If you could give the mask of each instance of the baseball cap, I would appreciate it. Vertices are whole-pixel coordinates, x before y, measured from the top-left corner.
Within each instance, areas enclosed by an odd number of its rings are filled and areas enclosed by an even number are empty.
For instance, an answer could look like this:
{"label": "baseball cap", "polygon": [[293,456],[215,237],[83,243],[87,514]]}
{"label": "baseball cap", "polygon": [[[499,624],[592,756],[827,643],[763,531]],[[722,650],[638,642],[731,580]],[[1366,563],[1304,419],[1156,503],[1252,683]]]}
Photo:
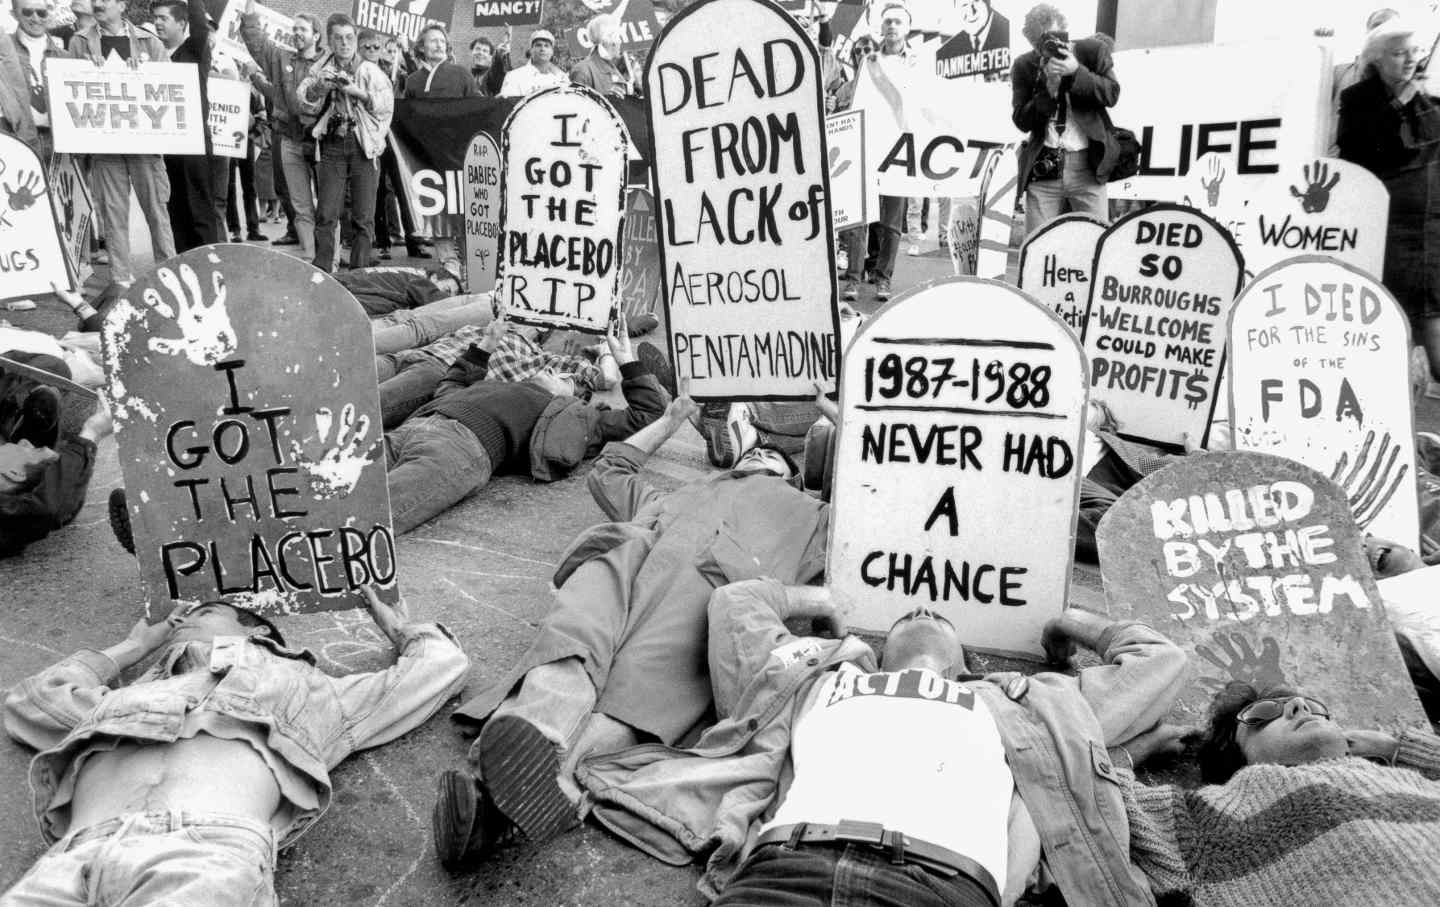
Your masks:
{"label": "baseball cap", "polygon": [[556,42],[553,35],[550,31],[543,29],[537,29],[530,35],[530,43],[532,44],[540,40],[549,41],[552,45]]}

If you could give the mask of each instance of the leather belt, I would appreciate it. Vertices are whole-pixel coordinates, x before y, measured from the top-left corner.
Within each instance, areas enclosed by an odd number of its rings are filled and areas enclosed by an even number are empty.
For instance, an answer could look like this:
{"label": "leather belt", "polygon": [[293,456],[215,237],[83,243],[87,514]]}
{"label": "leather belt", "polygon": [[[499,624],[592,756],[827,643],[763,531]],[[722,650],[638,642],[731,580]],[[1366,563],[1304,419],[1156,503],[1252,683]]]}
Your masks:
{"label": "leather belt", "polygon": [[854,843],[868,846],[889,853],[891,862],[898,865],[911,863],[948,878],[962,874],[982,887],[993,905],[1000,906],[1000,891],[991,873],[976,861],[937,845],[890,830],[877,823],[843,820],[837,824],[800,823],[775,827],[761,834],[758,839],[756,848],[779,844],[793,847],[798,844],[841,844]]}

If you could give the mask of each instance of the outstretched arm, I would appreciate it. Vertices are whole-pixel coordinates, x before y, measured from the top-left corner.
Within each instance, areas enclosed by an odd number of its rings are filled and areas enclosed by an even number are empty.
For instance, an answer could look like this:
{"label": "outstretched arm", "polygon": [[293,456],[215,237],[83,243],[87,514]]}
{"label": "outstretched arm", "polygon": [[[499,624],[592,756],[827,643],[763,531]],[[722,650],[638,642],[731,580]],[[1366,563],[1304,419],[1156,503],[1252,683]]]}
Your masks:
{"label": "outstretched arm", "polygon": [[608,444],[587,477],[587,485],[594,500],[610,520],[629,521],[646,505],[662,495],[640,477],[639,473],[647,459],[673,435],[699,409],[688,395],[683,394],[671,402],[662,416],[624,441]]}

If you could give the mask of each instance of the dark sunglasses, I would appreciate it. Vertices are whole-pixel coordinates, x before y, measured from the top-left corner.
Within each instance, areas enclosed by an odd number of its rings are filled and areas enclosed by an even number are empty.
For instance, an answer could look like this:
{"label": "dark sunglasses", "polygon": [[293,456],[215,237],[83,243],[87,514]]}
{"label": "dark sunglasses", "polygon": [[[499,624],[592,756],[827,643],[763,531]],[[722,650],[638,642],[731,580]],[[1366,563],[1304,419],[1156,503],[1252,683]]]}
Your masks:
{"label": "dark sunglasses", "polygon": [[382,49],[382,44],[367,44],[361,45],[361,50],[373,51]]}
{"label": "dark sunglasses", "polygon": [[1330,712],[1327,706],[1318,700],[1303,696],[1293,696],[1289,697],[1259,699],[1242,708],[1235,718],[1238,722],[1251,726],[1263,725],[1281,717],[1289,703],[1297,699],[1302,700],[1311,714],[1324,718],[1330,718]]}
{"label": "dark sunglasses", "polygon": [[49,14],[48,9],[42,8],[36,9],[32,8],[28,8],[19,11],[20,15],[24,17],[42,18],[47,18]]}

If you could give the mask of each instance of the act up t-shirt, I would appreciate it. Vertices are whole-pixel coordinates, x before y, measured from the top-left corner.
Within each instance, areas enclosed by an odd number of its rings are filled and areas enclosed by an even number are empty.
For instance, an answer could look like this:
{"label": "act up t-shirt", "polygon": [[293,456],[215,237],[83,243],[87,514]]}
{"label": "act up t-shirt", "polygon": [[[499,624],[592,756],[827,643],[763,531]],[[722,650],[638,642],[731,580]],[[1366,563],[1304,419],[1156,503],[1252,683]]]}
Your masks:
{"label": "act up t-shirt", "polygon": [[1007,879],[1008,820],[1014,785],[997,726],[982,699],[964,685],[922,668],[869,674],[847,663],[826,677],[812,706],[798,719],[792,734],[793,782],[768,828],[799,823],[837,824],[842,820],[872,822],[956,852],[980,863],[1002,887]]}

